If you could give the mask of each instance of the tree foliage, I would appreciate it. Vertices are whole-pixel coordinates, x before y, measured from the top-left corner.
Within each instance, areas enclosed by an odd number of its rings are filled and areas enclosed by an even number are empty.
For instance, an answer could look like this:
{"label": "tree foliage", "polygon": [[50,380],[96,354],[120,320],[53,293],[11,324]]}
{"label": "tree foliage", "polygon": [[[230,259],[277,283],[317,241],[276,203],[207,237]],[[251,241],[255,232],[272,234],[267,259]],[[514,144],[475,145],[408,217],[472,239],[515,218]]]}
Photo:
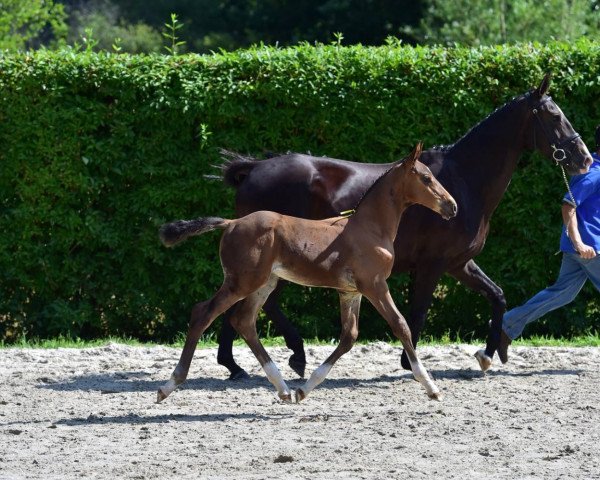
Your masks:
{"label": "tree foliage", "polygon": [[597,2],[588,0],[495,0],[483,2],[476,0],[455,0],[451,2],[440,0],[425,0],[426,4],[425,12],[418,29],[406,28],[423,43],[451,45],[455,43],[472,46],[500,44],[527,41],[537,41],[544,42],[552,40],[572,41],[585,36],[595,37],[600,23],[600,12],[597,7]]}
{"label": "tree foliage", "polygon": [[93,49],[98,50],[134,53],[145,53],[160,52],[163,43],[160,32],[140,21],[134,22],[125,21],[118,6],[107,0],[94,0],[83,5],[79,8],[71,11],[70,20],[69,43],[74,44],[84,41],[88,41],[91,37],[94,42]]}
{"label": "tree foliage", "polygon": [[50,44],[57,43],[65,38],[67,34],[66,16],[63,5],[52,0],[2,0],[0,4],[0,49],[19,50],[38,46],[42,42]]}

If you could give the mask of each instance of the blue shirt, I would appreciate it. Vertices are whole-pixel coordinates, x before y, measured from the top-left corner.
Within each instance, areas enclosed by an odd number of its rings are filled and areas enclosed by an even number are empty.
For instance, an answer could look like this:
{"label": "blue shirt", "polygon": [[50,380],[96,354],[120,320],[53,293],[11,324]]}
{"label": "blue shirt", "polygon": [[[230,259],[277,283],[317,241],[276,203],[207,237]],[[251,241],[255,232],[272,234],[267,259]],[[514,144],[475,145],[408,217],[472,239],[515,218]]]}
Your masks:
{"label": "blue shirt", "polygon": [[[578,225],[578,229],[583,243],[592,247],[598,252],[600,252],[600,156],[593,152],[592,157],[594,160],[587,173],[573,176],[569,183],[574,198],[576,203],[576,213]],[[576,253],[570,240],[566,233],[566,227],[563,225],[560,243],[560,250],[563,252]],[[563,202],[574,204],[568,191],[563,198]]]}

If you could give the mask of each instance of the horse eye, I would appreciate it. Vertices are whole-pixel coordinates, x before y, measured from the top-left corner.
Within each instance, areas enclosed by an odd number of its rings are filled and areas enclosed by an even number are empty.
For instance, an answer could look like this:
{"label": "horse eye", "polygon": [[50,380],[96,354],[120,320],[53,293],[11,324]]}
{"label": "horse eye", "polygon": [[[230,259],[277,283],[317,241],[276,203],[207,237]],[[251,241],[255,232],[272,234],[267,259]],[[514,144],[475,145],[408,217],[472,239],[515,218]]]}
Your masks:
{"label": "horse eye", "polygon": [[424,184],[426,185],[430,185],[432,182],[432,180],[430,176],[424,176],[423,179]]}

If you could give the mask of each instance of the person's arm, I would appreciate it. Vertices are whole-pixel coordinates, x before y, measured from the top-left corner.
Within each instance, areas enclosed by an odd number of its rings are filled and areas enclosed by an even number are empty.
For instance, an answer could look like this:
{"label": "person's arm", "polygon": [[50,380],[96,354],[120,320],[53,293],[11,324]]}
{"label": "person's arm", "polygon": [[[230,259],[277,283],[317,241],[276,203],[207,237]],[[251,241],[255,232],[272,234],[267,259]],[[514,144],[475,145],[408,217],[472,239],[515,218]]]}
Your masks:
{"label": "person's arm", "polygon": [[578,230],[578,224],[576,214],[576,210],[574,206],[568,203],[563,203],[562,208],[562,213],[563,221],[566,227],[567,233],[572,243],[574,248],[582,258],[589,259],[595,257],[596,253],[594,248],[583,243]]}

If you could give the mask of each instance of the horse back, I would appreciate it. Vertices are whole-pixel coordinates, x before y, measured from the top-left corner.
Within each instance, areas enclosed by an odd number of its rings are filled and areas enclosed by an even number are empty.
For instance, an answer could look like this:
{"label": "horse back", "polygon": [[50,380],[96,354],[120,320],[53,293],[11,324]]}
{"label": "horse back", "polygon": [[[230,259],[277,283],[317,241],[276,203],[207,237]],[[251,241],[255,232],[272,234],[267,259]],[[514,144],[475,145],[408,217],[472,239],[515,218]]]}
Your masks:
{"label": "horse back", "polygon": [[285,215],[313,219],[322,219],[337,216],[341,211],[354,208],[364,193],[377,177],[385,171],[386,167],[378,164],[364,164],[329,158],[297,154],[290,154],[265,160],[249,162],[235,166],[240,181],[236,187],[236,212],[239,217],[258,210],[271,210]]}

